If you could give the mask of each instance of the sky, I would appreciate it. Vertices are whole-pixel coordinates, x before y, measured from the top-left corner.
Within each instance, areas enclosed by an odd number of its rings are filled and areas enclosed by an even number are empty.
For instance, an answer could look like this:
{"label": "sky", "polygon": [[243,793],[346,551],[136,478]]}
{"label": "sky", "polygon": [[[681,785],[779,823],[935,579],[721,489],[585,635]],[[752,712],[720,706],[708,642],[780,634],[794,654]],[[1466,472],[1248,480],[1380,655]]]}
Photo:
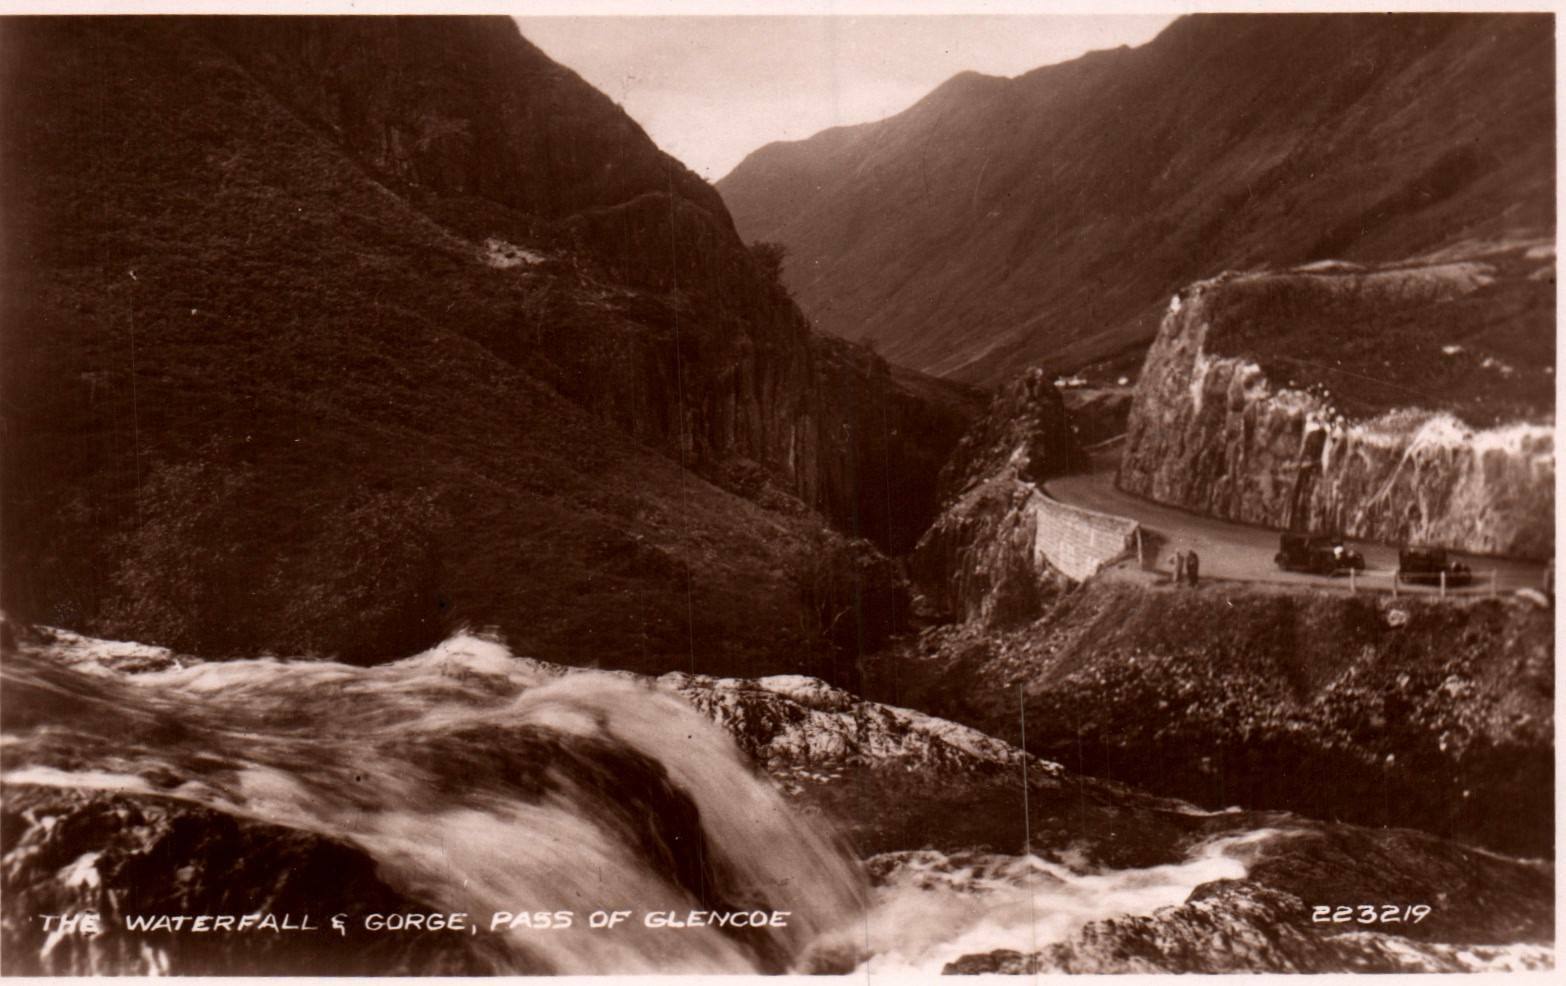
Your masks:
{"label": "sky", "polygon": [[616,17],[516,17],[524,36],[620,104],[658,145],[711,182],[720,179],[748,153],[771,141],[803,139],[830,127],[881,119],[906,109],[945,80],[965,69],[1009,77],[1094,50],[1146,43],[1173,19],[1168,15],[1059,16],[864,16]]}

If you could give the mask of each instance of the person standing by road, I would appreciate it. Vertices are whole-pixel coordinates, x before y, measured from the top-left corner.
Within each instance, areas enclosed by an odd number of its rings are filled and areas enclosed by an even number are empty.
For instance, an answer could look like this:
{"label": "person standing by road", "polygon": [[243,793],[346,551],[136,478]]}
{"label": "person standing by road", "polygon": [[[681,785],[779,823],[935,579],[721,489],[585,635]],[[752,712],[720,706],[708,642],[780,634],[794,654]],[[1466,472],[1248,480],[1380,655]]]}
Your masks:
{"label": "person standing by road", "polygon": [[1186,553],[1184,549],[1178,549],[1174,554],[1172,562],[1173,573],[1172,578],[1172,584],[1177,586],[1183,583],[1185,575],[1185,565]]}
{"label": "person standing by road", "polygon": [[1198,587],[1200,562],[1197,554],[1194,550],[1186,553],[1185,561],[1186,573],[1191,587],[1194,588]]}

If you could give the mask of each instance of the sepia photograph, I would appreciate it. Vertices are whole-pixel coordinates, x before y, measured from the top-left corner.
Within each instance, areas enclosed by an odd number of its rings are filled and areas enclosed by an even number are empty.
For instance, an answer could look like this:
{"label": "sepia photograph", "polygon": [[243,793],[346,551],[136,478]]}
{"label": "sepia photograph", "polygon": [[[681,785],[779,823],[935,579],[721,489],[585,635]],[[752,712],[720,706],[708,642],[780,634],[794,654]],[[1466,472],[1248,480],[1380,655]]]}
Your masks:
{"label": "sepia photograph", "polygon": [[879,983],[954,974],[1552,973],[1556,965],[1555,528],[1557,9],[1171,3],[1103,7],[1017,2],[608,2],[453,6],[3,8],[0,39],[0,976],[849,976]]}

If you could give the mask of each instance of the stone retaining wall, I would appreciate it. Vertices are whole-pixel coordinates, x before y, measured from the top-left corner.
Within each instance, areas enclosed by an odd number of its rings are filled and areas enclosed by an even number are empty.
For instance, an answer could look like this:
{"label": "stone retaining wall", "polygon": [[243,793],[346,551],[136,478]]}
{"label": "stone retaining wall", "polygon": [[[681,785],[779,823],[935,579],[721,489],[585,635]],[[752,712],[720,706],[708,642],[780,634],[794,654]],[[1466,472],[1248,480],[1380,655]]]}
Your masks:
{"label": "stone retaining wall", "polygon": [[1135,550],[1138,524],[1129,519],[1071,506],[1052,499],[1035,490],[1027,504],[1035,519],[1034,551],[1036,560],[1043,560],[1073,580],[1082,581],[1097,573],[1104,566]]}

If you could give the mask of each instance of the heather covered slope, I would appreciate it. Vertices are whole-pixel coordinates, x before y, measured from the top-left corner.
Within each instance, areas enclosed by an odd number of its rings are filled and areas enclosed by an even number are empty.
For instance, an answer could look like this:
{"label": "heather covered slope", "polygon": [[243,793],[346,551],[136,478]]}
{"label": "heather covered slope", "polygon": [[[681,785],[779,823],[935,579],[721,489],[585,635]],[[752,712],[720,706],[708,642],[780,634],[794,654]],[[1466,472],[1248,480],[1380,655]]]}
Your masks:
{"label": "heather covered slope", "polygon": [[792,252],[784,274],[805,309],[823,328],[850,338],[874,340],[887,359],[928,372],[995,385],[1027,365],[1067,370],[1124,353],[1128,367],[1153,336],[1168,296],[1187,283],[1222,271],[1332,259],[1396,261],[1463,240],[1553,236],[1554,117],[1553,20],[1546,16],[1496,15],[1220,16],[1183,17],[1147,46],[1096,53],[1009,79],[960,74],[898,117],[758,149],[718,185],[746,240],[779,240]]}
{"label": "heather covered slope", "polygon": [[371,660],[438,640],[458,625],[496,625],[529,654],[655,669],[832,671],[826,622],[858,601],[863,621],[835,627],[840,642],[875,641],[893,618],[894,578],[860,534],[888,547],[911,544],[933,509],[934,472],[963,425],[964,399],[925,400],[866,352],[814,336],[784,293],[751,262],[715,194],[651,144],[608,100],[530,47],[507,19],[16,19],[0,25],[5,175],[3,564],[6,612],[217,654],[270,648]]}

